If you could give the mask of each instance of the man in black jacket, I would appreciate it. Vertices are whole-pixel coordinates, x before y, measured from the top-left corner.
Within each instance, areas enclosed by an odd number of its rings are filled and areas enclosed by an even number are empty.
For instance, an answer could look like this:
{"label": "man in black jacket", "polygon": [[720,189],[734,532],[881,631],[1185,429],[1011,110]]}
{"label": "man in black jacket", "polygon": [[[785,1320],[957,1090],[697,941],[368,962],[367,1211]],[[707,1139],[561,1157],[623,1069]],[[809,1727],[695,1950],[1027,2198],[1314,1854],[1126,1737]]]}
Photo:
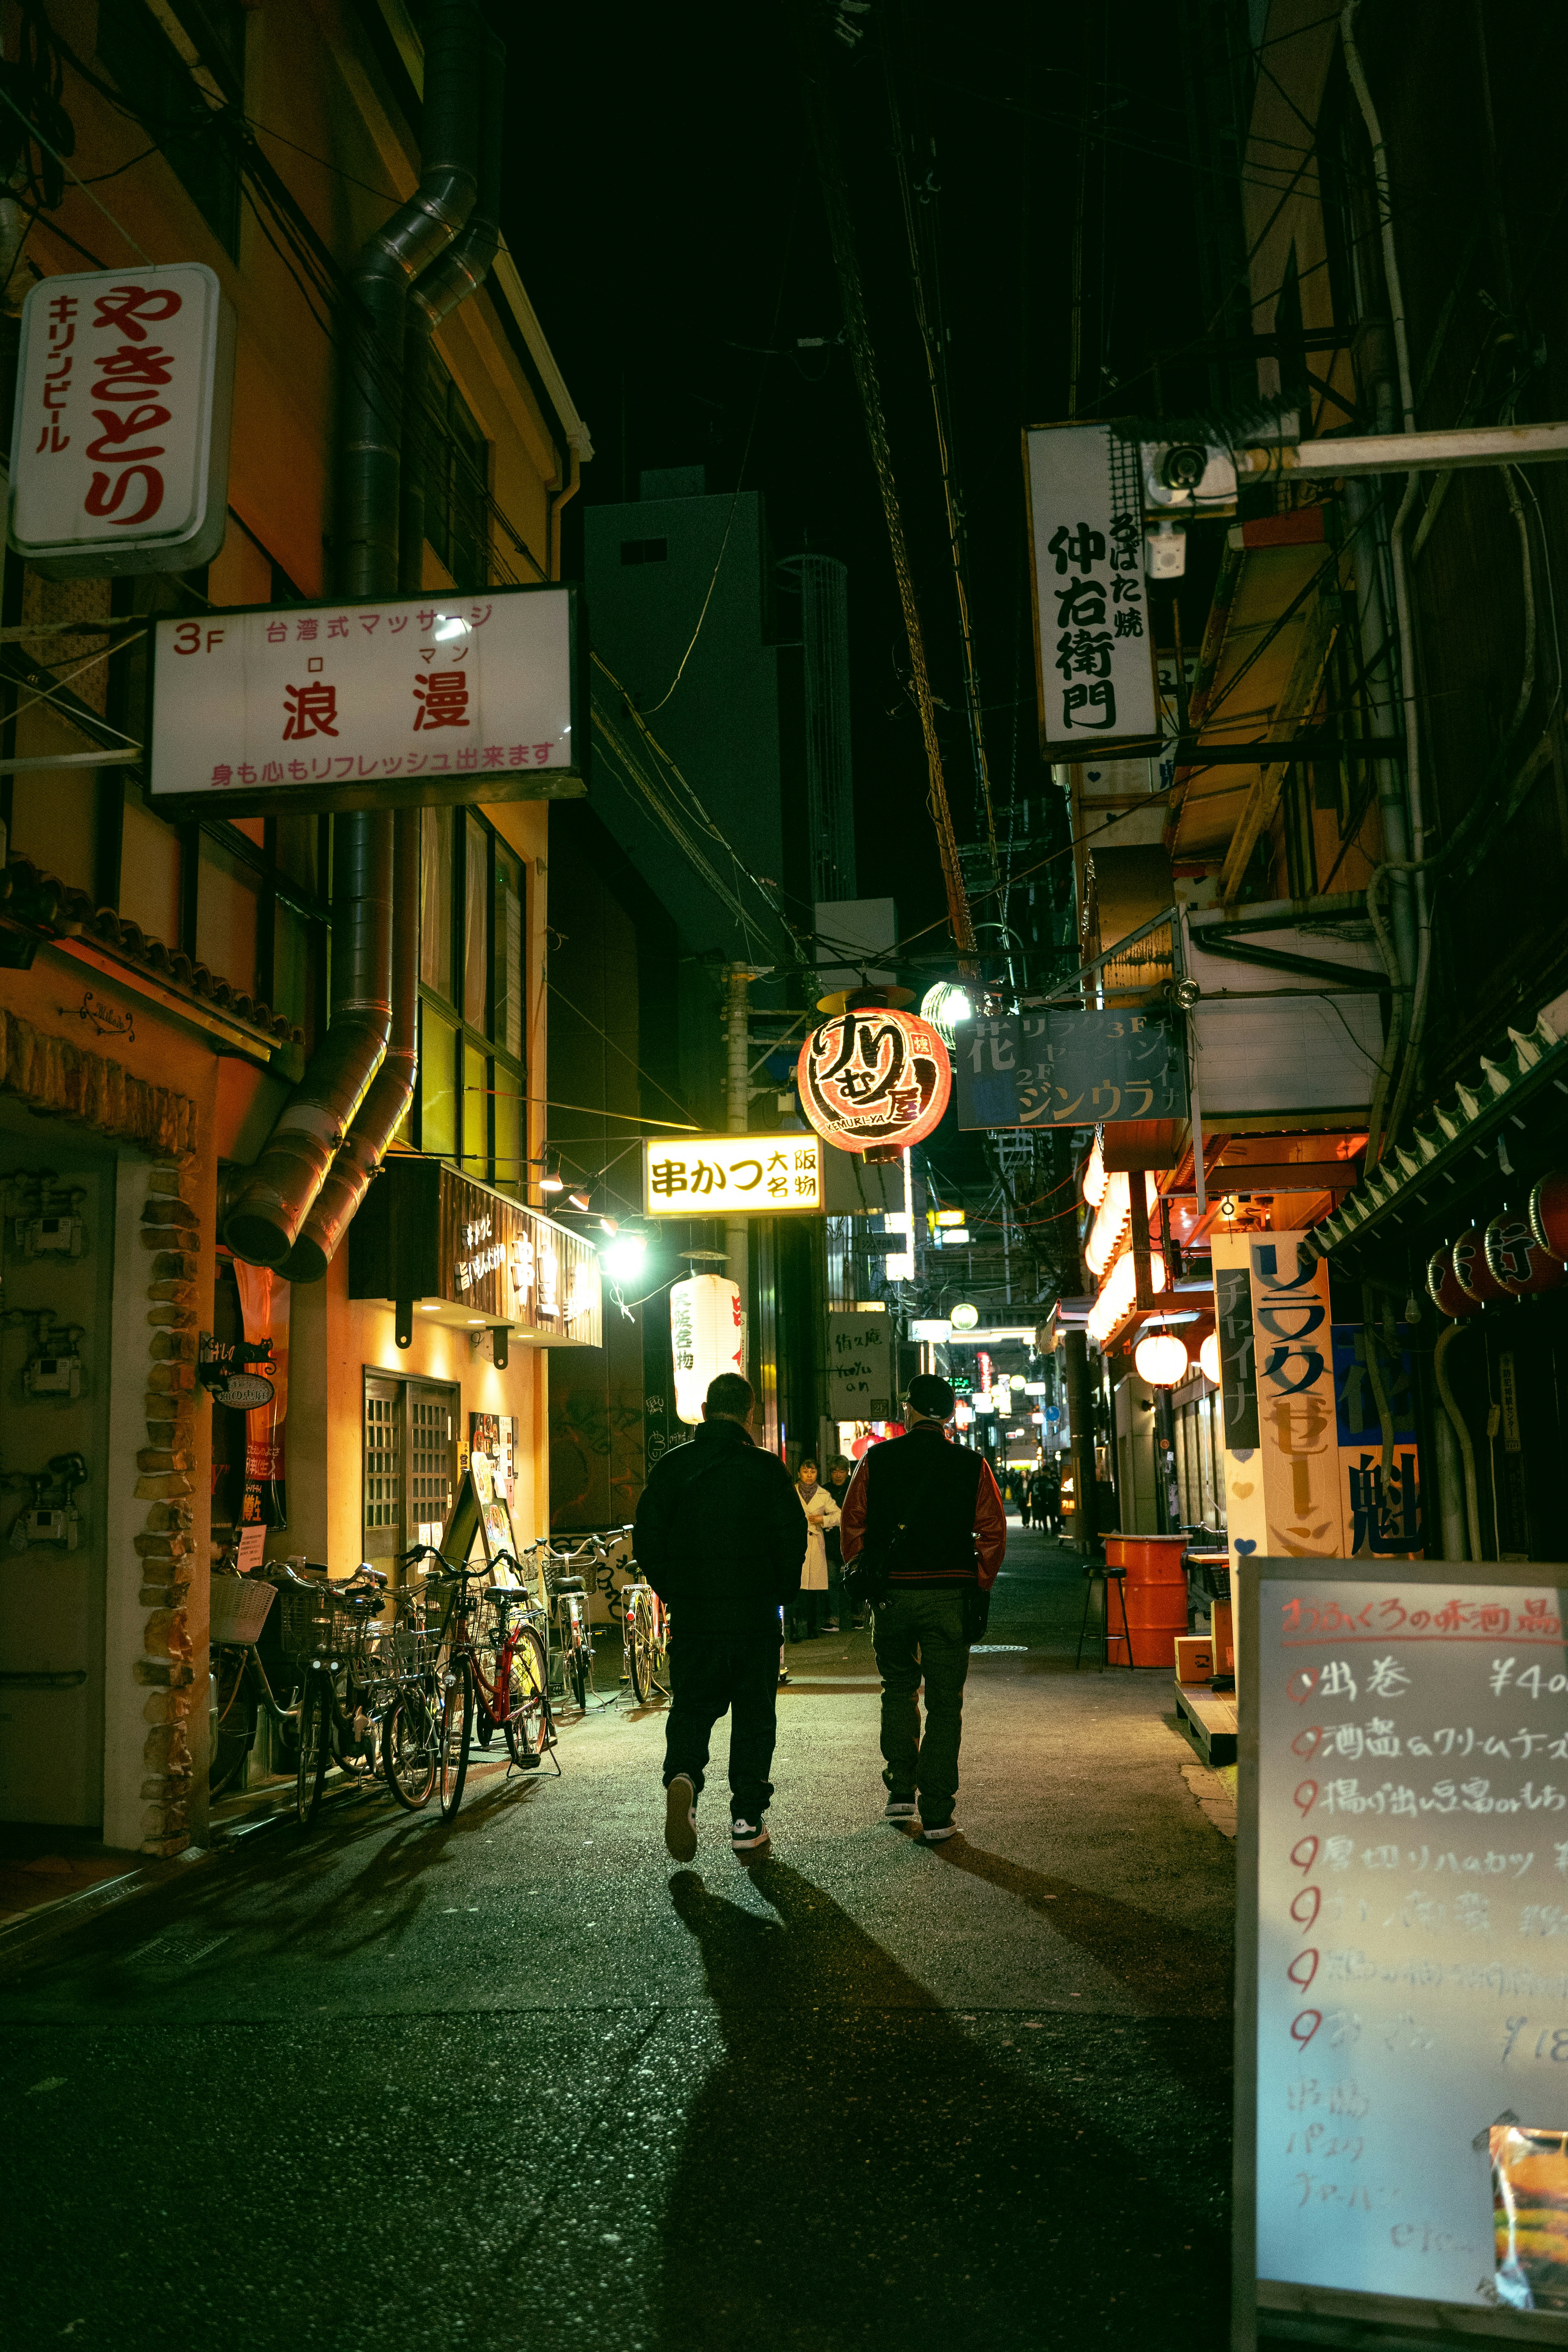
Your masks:
{"label": "man in black jacket", "polygon": [[[845,1561],[864,1558],[877,1586],[874,1650],[882,1682],[881,1731],[887,1820],[911,1824],[918,1810],[925,1841],[935,1843],[953,1837],[963,1694],[972,1643],[983,1637],[991,1591],[1006,1549],[1006,1518],[994,1474],[978,1453],[949,1443],[946,1426],[955,1411],[954,1391],[941,1376],[920,1373],[906,1389],[908,1433],[867,1452],[845,1498],[839,1528]],[[923,1688],[926,1713],[922,1734],[920,1696]]]}
{"label": "man in black jacket", "polygon": [[728,1709],[731,1716],[730,1770],[732,1850],[742,1861],[761,1858],[770,1848],[765,1812],[773,1792],[769,1777],[774,1745],[781,1608],[798,1593],[808,1524],[784,1463],[754,1445],[747,1428],[753,1404],[752,1389],[740,1374],[725,1372],[710,1382],[694,1442],[666,1454],[651,1473],[636,1513],[636,1559],[645,1576],[670,1610],[670,1701],[664,1775],[667,1848],[679,1862],[690,1862],[697,1848],[695,1807],[703,1785],[712,1727]]}

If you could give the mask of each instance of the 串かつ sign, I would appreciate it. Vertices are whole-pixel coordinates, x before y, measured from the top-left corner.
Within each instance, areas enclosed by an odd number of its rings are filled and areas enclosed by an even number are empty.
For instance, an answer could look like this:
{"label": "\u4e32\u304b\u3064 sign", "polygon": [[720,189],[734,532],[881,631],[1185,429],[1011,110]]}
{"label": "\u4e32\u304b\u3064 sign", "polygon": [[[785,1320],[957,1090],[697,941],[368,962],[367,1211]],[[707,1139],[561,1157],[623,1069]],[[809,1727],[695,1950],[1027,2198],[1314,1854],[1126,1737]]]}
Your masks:
{"label": "\u4e32\u304b\u3064 sign", "polygon": [[216,554],[225,538],[236,320],[213,270],[193,263],[51,276],[34,284],[24,303],[11,448],[9,534],[12,546],[47,578],[87,577],[197,567]]}
{"label": "\u4e32\u304b\u3064 sign", "polygon": [[1100,760],[1116,746],[1158,749],[1161,732],[1157,677],[1144,592],[1141,456],[1137,441],[1121,441],[1106,425],[1056,425],[1025,433],[1025,466],[1029,509],[1042,757],[1054,761]]}
{"label": "\u4e32\u304b\u3064 sign", "polygon": [[310,607],[233,609],[155,625],[149,791],[161,814],[204,815],[580,795],[587,751],[574,590],[547,585]]}
{"label": "\u4e32\u304b\u3064 sign", "polygon": [[819,1211],[823,1208],[822,1149],[816,1138],[798,1131],[784,1134],[736,1133],[644,1143],[644,1200],[646,1214],[659,1216],[772,1214],[788,1211]]}
{"label": "\u4e32\u304b\u3064 sign", "polygon": [[1560,1566],[1522,1582],[1521,1564],[1373,1563],[1265,1558],[1241,1567],[1238,2069],[1236,2144],[1236,2346],[1253,2345],[1259,2310],[1401,2326],[1404,2339],[1568,2343],[1568,1665]]}

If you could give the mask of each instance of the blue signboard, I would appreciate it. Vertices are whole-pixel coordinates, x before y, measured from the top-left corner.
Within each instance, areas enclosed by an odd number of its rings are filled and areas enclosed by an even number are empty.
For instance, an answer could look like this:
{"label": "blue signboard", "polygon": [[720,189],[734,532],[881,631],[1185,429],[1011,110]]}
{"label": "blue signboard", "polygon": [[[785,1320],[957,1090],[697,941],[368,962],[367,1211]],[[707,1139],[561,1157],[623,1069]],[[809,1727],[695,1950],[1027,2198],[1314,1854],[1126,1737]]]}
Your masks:
{"label": "blue signboard", "polygon": [[1053,1008],[995,1018],[977,1018],[959,1029],[953,1058],[961,1129],[1058,1125],[1085,1126],[1113,1122],[1186,1118],[1188,1108],[1184,1043],[1178,1019],[1142,1011]]}

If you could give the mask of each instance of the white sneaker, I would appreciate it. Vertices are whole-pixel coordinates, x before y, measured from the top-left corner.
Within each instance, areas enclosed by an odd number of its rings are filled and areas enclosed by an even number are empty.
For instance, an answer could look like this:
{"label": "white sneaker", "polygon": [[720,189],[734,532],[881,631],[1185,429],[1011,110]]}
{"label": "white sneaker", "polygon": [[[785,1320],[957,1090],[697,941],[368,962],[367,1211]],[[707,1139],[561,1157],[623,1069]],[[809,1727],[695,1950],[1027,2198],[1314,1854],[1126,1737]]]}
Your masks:
{"label": "white sneaker", "polygon": [[889,1794],[882,1816],[884,1820],[900,1822],[915,1820],[917,1813],[917,1802],[913,1798],[906,1799]]}
{"label": "white sneaker", "polygon": [[687,1775],[674,1776],[666,1788],[665,1844],[671,1856],[681,1863],[689,1863],[695,1856],[698,1843],[695,1812],[697,1796],[693,1782]]}
{"label": "white sneaker", "polygon": [[922,1842],[934,1844],[947,1841],[958,1834],[957,1824],[950,1819],[946,1823],[924,1825],[921,1833]]}
{"label": "white sneaker", "polygon": [[770,1834],[764,1820],[753,1823],[736,1818],[731,1822],[731,1839],[732,1850],[740,1860],[748,1861],[763,1858],[771,1847]]}

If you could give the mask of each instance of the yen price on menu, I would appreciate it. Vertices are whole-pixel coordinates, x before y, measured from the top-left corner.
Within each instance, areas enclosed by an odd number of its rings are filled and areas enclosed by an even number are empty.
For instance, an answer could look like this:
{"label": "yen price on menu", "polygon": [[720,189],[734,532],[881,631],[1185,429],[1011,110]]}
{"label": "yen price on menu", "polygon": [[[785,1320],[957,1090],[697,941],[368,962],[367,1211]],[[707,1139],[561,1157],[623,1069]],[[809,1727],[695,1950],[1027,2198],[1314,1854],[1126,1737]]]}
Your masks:
{"label": "yen price on menu", "polygon": [[1474,2337],[1568,2345],[1568,1569],[1547,1568],[1542,1582],[1519,1582],[1522,1563],[1498,1566],[1368,1563],[1320,1559],[1249,1561],[1243,1570],[1241,2086],[1238,2090],[1238,2304],[1351,2317],[1357,2310],[1427,2323]]}

